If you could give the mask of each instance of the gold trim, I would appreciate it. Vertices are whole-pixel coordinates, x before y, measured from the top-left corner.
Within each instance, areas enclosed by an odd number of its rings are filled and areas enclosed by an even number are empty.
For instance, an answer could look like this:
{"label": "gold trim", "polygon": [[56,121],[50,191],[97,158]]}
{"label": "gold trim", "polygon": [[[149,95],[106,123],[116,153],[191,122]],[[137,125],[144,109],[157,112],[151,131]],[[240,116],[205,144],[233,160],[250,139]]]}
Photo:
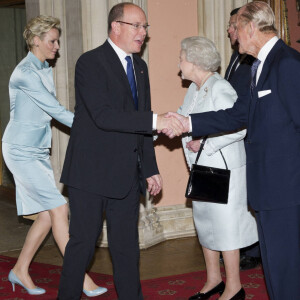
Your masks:
{"label": "gold trim", "polygon": [[282,14],[283,32],[283,36],[282,38],[286,44],[290,46],[291,44],[289,31],[288,18],[288,12],[286,2],[286,0],[282,0],[282,11],[281,9]]}

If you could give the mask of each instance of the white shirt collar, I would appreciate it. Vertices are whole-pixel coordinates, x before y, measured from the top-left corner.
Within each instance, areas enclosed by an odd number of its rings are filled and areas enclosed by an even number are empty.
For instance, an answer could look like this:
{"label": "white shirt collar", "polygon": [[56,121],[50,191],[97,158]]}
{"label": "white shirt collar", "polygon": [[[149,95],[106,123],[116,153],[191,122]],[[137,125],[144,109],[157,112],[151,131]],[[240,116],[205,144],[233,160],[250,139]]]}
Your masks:
{"label": "white shirt collar", "polygon": [[269,53],[272,49],[276,43],[279,39],[277,36],[275,36],[269,40],[260,50],[257,57],[261,62],[257,70],[256,79],[256,83],[257,83],[261,74],[264,63]]}
{"label": "white shirt collar", "polygon": [[127,61],[125,59],[126,56],[130,56],[132,60],[132,54],[128,54],[123,50],[120,48],[115,44],[114,44],[110,38],[107,39],[107,40],[114,50],[118,56],[124,68],[125,72],[127,72]]}
{"label": "white shirt collar", "polygon": [[257,58],[262,62],[260,63],[264,63],[265,60],[271,50],[279,39],[277,36],[275,36],[269,40],[261,49],[258,54]]}

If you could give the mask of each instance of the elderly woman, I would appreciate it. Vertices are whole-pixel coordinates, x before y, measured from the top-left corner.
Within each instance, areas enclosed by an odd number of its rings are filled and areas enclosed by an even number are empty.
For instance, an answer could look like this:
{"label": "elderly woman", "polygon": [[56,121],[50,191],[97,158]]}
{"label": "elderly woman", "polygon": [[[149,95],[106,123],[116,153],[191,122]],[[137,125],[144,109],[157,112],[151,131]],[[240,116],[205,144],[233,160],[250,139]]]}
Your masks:
{"label": "elderly woman", "polygon": [[[11,76],[9,84],[10,104],[10,119],[3,137],[3,155],[7,166],[13,174],[16,187],[16,199],[18,215],[25,215],[38,214],[26,237],[25,243],[16,264],[9,274],[8,278],[15,291],[15,284],[22,286],[31,295],[45,294],[46,290],[36,287],[29,274],[29,266],[36,252],[51,228],[56,242],[63,255],[69,238],[68,229],[68,206],[65,200],[56,187],[49,156],[49,149],[51,145],[51,131],[50,122],[52,117],[71,128],[74,115],[59,104],[56,98],[55,88],[53,80],[52,70],[46,60],[54,59],[59,49],[59,39],[61,31],[59,20],[52,17],[38,16],[27,23],[23,34],[30,52],[17,66]],[[104,293],[108,289],[96,286],[90,277],[86,274],[84,287],[84,291],[87,296],[95,296]]]}
{"label": "elderly woman", "polygon": [[[255,243],[258,239],[256,221],[248,209],[246,195],[246,163],[243,137],[244,139],[247,130],[243,130],[234,133],[215,136],[208,136],[199,160],[197,164],[220,168],[226,168],[222,158],[221,151],[231,172],[228,200],[228,204],[209,203],[198,201],[193,201],[193,215],[199,241],[202,246],[207,270],[207,281],[200,291],[188,299],[208,299],[213,295],[218,293],[221,295],[220,300],[237,299],[245,299],[245,292],[241,285],[239,273],[239,249]],[[197,113],[209,111],[215,111],[232,107],[237,98],[237,94],[230,84],[216,72],[220,65],[220,56],[213,42],[203,37],[188,37],[181,42],[180,62],[179,66],[182,74],[182,78],[192,81],[185,97],[183,105],[178,109],[178,113],[187,116],[192,113]],[[194,163],[200,146],[201,139],[194,140],[187,134],[181,139],[187,163],[189,167]],[[226,286],[222,280],[219,263],[220,251],[224,259],[226,275]]]}

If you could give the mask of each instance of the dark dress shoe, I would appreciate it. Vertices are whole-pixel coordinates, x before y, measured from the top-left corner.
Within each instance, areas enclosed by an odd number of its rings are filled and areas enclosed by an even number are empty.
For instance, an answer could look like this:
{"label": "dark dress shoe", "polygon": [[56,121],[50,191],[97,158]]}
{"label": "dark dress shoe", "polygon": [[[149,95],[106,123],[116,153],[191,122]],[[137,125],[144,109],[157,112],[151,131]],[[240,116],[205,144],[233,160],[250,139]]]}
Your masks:
{"label": "dark dress shoe", "polygon": [[243,255],[240,259],[240,270],[247,270],[252,269],[256,267],[260,264],[261,261],[260,258],[256,257],[254,257]]}
{"label": "dark dress shoe", "polygon": [[221,296],[224,291],[225,287],[225,283],[223,281],[219,283],[219,284],[209,291],[205,293],[201,293],[199,292],[189,298],[189,300],[203,300],[208,299],[213,295],[219,293]]}
{"label": "dark dress shoe", "polygon": [[[245,300],[246,294],[244,289],[242,288],[237,292],[239,293],[237,293],[231,298],[228,300]],[[218,300],[220,298],[216,299]]]}
{"label": "dark dress shoe", "polygon": [[236,294],[231,298],[229,299],[232,300],[245,300],[246,294],[244,289],[242,287],[237,294]]}

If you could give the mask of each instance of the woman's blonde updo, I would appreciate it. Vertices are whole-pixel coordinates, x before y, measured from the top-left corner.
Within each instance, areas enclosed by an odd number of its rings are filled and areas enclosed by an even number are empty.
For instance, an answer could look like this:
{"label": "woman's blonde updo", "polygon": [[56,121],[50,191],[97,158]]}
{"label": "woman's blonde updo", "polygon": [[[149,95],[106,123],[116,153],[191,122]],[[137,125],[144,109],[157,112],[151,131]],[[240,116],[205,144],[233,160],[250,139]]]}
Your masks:
{"label": "woman's blonde updo", "polygon": [[59,32],[59,36],[61,33],[60,20],[57,18],[49,16],[45,16],[41,15],[30,20],[25,27],[25,29],[23,33],[23,36],[27,44],[29,51],[33,48],[34,44],[33,40],[35,36],[38,36],[41,40],[43,39],[43,35],[53,28],[57,29]]}

